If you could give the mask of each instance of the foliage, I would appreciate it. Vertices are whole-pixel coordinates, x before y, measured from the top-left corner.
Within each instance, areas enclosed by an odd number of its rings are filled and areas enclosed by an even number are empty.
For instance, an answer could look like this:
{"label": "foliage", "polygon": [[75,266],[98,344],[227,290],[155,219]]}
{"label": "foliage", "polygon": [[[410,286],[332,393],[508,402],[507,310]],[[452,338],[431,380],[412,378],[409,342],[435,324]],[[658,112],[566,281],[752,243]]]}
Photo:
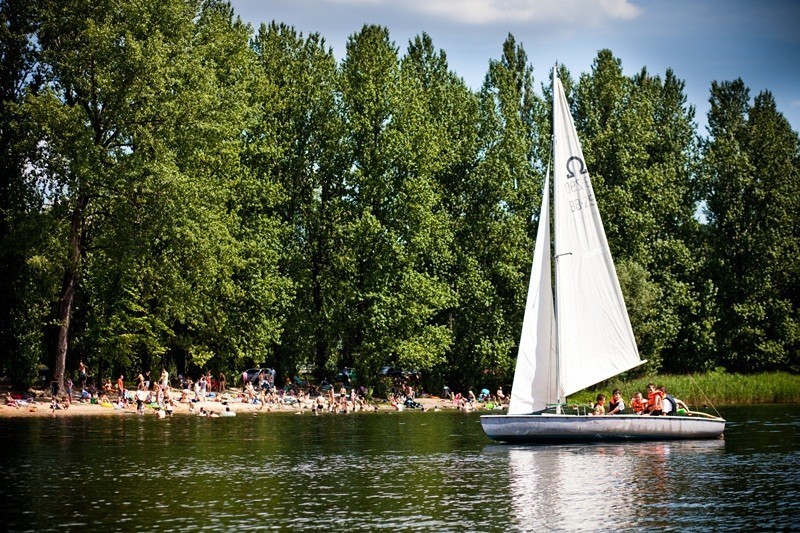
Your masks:
{"label": "foliage", "polygon": [[0,2],[0,119],[0,235],[0,336],[3,340],[0,356],[0,374],[9,376],[13,384],[25,387],[36,379],[40,362],[47,360],[45,326],[48,321],[48,302],[54,299],[60,271],[52,253],[59,248],[45,203],[35,180],[26,170],[26,159],[37,150],[37,139],[28,134],[30,128],[23,104],[27,95],[38,93],[42,82],[37,66],[38,54],[34,37],[39,26],[39,4],[32,2]]}
{"label": "foliage", "polygon": [[[308,368],[319,378],[334,376],[342,366],[355,367],[362,384],[381,387],[380,367],[387,364],[422,371],[431,390],[507,385],[514,365],[542,186],[549,161],[551,93],[545,82],[539,96],[524,47],[509,34],[478,91],[468,88],[427,33],[412,38],[402,53],[383,26],[366,25],[348,38],[345,57],[338,62],[322,37],[275,22],[252,31],[224,1],[32,0],[0,3],[2,58],[0,69],[0,334],[4,340],[0,370],[21,386],[31,382],[42,364],[59,380],[86,360],[96,377],[160,369],[193,374],[202,369],[236,371],[252,364],[275,366],[283,377]],[[564,65],[557,66],[574,114],[639,348],[648,366],[635,372],[703,372],[722,364],[738,372],[775,369],[800,370],[797,199],[799,140],[766,91],[752,101],[742,81],[712,83],[708,139],[699,138],[682,81],[670,69],[661,77],[644,68],[629,77],[610,50],[600,50],[590,71],[574,79]]]}
{"label": "foliage", "polygon": [[453,313],[451,322],[455,339],[445,378],[451,387],[472,388],[485,378],[501,383],[509,378],[521,322],[536,221],[531,217],[539,203],[543,177],[531,164],[534,154],[534,136],[542,102],[532,91],[533,79],[524,49],[509,35],[503,46],[503,57],[499,60],[490,62],[488,75],[478,96],[478,106],[475,118],[477,133],[474,161],[463,177],[456,197],[451,202],[457,209],[452,215],[455,221],[456,257],[453,284],[459,299],[459,309]]}
{"label": "foliage", "polygon": [[719,288],[718,297],[720,341],[719,361],[735,371],[789,368],[796,370],[800,367],[800,316],[798,312],[798,265],[796,260],[800,235],[796,221],[800,200],[787,192],[800,185],[800,143],[797,135],[776,108],[774,100],[768,91],[758,95],[751,107],[749,103],[749,91],[741,79],[731,82],[713,83],[709,120],[710,138],[704,143],[703,178],[707,195],[708,237],[710,242],[723,244],[710,248],[710,273]]}

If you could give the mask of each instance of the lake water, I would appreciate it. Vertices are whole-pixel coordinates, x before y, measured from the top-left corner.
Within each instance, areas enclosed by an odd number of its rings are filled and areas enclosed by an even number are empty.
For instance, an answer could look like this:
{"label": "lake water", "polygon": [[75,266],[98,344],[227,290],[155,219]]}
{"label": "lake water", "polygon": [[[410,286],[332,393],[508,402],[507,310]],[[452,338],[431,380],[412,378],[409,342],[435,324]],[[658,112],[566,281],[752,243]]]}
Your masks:
{"label": "lake water", "polygon": [[0,530],[233,530],[257,528],[287,530],[324,529],[456,531],[555,530],[753,530],[797,528],[800,523],[800,404],[721,409],[728,422],[724,441],[538,446],[513,446],[493,443],[483,435],[477,416],[451,412],[358,414],[323,416],[280,414],[211,419],[183,416],[162,420],[147,416],[0,420],[0,508]]}

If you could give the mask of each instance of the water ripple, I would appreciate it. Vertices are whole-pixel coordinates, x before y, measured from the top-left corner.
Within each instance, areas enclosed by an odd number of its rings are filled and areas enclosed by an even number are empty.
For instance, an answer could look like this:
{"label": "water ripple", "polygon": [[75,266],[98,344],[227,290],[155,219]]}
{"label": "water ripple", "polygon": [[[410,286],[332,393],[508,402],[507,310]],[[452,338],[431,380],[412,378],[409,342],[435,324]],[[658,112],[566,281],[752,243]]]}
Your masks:
{"label": "water ripple", "polygon": [[94,529],[184,531],[188,528],[210,530],[267,529],[288,530],[333,528],[421,531],[528,531],[534,529],[565,531],[782,529],[792,528],[800,512],[800,450],[796,441],[800,410],[797,406],[761,410],[749,408],[725,415],[733,421],[724,441],[531,447],[492,444],[482,434],[476,417],[452,413],[307,417],[271,415],[223,421],[179,417],[166,421],[138,417],[61,421],[0,421],[0,444],[7,452],[0,460],[6,483],[0,487],[4,530]]}

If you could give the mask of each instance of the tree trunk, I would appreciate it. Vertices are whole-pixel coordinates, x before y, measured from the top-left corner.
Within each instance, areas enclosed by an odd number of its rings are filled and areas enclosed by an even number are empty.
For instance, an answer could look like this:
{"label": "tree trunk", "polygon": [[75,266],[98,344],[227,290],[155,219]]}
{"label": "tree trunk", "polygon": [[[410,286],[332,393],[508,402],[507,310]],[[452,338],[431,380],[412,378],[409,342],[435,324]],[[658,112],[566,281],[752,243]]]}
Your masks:
{"label": "tree trunk", "polygon": [[70,257],[66,270],[60,298],[58,319],[59,327],[53,378],[57,384],[59,397],[65,390],[64,381],[70,322],[73,308],[75,290],[79,275],[81,253],[84,224],[84,213],[89,199],[85,196],[79,195],[76,206],[72,214],[69,250]]}

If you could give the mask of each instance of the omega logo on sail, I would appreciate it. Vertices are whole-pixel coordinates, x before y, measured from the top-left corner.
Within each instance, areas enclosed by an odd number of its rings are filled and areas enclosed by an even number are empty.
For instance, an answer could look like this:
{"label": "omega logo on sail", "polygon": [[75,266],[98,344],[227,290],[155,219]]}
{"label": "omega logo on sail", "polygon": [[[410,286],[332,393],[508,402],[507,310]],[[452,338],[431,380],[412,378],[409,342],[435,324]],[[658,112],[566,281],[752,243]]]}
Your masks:
{"label": "omega logo on sail", "polygon": [[[574,200],[568,200],[568,204],[570,212],[580,211],[596,204],[593,192],[591,190],[591,186],[588,180],[588,171],[583,160],[577,156],[571,156],[566,163],[567,177],[566,175],[565,187],[568,193],[578,193]],[[578,174],[583,176],[584,185],[582,186],[578,179]],[[582,195],[579,191],[587,189],[587,193]],[[577,168],[573,169],[577,164]]]}
{"label": "omega logo on sail", "polygon": [[567,178],[577,178],[571,167],[571,162],[576,161],[579,165],[578,169],[580,174],[587,174],[588,172],[585,167],[585,163],[580,157],[576,156],[572,156],[567,160],[566,164],[568,175],[567,173]]}

